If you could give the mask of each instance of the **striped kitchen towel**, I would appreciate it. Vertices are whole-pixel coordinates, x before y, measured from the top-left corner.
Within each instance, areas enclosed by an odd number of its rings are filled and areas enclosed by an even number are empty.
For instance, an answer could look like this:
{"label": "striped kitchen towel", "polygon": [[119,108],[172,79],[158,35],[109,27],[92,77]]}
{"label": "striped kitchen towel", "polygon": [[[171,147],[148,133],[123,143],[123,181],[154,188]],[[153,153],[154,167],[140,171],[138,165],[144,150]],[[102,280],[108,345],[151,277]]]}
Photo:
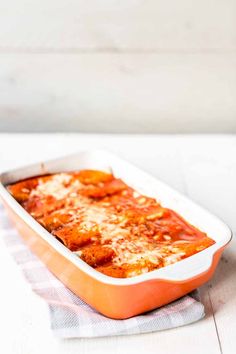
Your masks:
{"label": "striped kitchen towel", "polygon": [[51,328],[54,334],[61,338],[101,337],[115,335],[124,335],[144,333],[157,331],[185,325],[196,321],[200,319],[204,316],[204,307],[199,300],[197,291],[174,302],[163,307],[129,319],[123,320],[114,320],[105,317],[92,308],[75,295],[67,288],[52,274],[47,269],[44,265],[29,249],[21,239],[18,233],[9,221],[2,206],[0,204],[0,233],[4,240],[9,251],[22,271],[27,281],[31,284],[32,290],[45,300],[48,304],[50,315]]}

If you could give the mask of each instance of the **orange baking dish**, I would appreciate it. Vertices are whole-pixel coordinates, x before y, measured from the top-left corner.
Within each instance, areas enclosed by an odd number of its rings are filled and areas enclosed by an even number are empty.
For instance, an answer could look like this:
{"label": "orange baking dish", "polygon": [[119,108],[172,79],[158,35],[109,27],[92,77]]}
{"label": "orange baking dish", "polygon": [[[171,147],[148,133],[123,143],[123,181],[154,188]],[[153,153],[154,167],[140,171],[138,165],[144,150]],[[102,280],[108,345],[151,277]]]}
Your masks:
{"label": "orange baking dish", "polygon": [[[206,282],[212,276],[223,250],[232,237],[231,232],[227,226],[217,218],[161,182],[141,171],[132,165],[107,152],[98,150],[79,153],[75,155],[37,164],[1,174],[0,194],[10,216],[23,238],[32,250],[63,283],[86,302],[103,314],[111,318],[122,319],[133,316],[166,304],[180,297]],[[140,194],[156,199],[160,205],[168,210],[172,209],[197,228],[208,242],[208,247],[203,250],[177,262],[145,273],[127,278],[115,278],[101,273],[95,270],[67,248],[54,237],[33,218],[9,193],[6,186],[24,179],[36,176],[70,171],[87,170],[111,172]],[[207,240],[206,234],[211,238]]]}

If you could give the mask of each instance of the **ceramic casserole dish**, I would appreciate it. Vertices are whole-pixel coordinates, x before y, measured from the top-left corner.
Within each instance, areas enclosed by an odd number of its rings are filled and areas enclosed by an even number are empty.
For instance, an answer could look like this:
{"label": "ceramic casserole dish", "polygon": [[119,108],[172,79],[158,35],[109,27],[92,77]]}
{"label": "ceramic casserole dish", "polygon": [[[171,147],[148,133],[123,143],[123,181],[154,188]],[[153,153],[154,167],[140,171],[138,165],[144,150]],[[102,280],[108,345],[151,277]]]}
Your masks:
{"label": "ceramic casserole dish", "polygon": [[[230,229],[220,220],[173,189],[127,162],[110,153],[98,150],[77,153],[73,155],[35,164],[0,174],[0,195],[10,217],[24,240],[35,254],[43,261],[50,271],[78,296],[94,308],[106,316],[116,319],[125,319],[164,305],[186,294],[209,280],[213,274],[224,249],[232,237]],[[139,192],[156,199],[165,207],[175,211],[191,224],[204,232],[215,241],[213,245],[204,250],[178,262],[156,270],[130,278],[115,278],[102,274],[91,267],[74,254],[55,238],[44,228],[11,196],[6,187],[7,185],[30,177],[54,173],[78,170],[93,169],[111,172]]]}

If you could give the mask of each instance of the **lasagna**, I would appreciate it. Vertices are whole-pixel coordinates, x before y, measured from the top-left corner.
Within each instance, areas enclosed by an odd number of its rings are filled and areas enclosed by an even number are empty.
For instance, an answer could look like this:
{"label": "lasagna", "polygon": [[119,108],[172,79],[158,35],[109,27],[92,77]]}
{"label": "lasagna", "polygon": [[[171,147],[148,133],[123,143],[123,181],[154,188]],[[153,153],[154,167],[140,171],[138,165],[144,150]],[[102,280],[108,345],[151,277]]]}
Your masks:
{"label": "lasagna", "polygon": [[205,249],[215,243],[212,239],[187,222],[174,211],[163,207],[154,199],[141,194],[110,173],[94,170],[83,170],[74,172],[59,173],[31,178],[8,186],[8,190],[12,195],[32,217],[76,255],[96,270],[111,277],[122,278],[132,277],[164,267],[179,261]]}

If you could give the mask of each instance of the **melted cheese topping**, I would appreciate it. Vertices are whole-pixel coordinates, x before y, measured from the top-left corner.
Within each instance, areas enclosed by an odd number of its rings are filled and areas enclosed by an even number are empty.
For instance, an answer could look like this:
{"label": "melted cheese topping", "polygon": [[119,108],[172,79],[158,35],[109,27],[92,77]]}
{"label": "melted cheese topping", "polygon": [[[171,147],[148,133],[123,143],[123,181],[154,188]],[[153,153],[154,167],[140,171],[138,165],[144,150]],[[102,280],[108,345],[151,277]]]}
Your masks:
{"label": "melted cheese topping", "polygon": [[[59,200],[64,198],[70,194],[75,192],[80,186],[80,182],[77,180],[72,183],[70,183],[73,177],[65,173],[61,173],[55,175],[51,178],[45,181],[43,179],[39,179],[39,183],[37,187],[31,191],[30,197],[31,196],[47,196],[49,195],[54,197],[54,198]],[[76,192],[75,195],[76,197]]]}
{"label": "melted cheese topping", "polygon": [[112,276],[127,277],[138,275],[176,262],[212,245],[214,241],[179,217],[176,213],[160,206],[154,199],[143,196],[120,180],[111,175],[98,171],[84,171],[69,173],[60,173],[49,176],[40,177],[20,182],[8,187],[13,196],[22,204],[25,209],[56,237],[80,257],[99,271]]}

